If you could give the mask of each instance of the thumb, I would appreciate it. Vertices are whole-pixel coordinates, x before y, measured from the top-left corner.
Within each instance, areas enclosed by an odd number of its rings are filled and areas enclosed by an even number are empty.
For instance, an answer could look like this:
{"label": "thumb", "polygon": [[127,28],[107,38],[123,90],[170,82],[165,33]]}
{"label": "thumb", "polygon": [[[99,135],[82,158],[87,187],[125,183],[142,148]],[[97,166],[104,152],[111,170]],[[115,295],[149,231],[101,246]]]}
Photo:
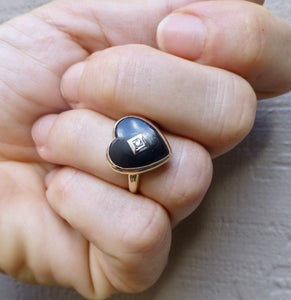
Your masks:
{"label": "thumb", "polygon": [[[34,14],[38,15],[48,23],[59,29],[71,37],[90,53],[113,46],[133,43],[138,44],[145,44],[151,46],[156,47],[156,30],[159,23],[162,19],[175,10],[188,4],[204,1],[206,0],[149,0],[145,1],[137,0],[129,0],[125,1],[115,0],[77,0],[73,1],[69,0],[56,0],[34,11]],[[262,3],[264,0],[248,0],[251,2]]]}
{"label": "thumb", "polygon": [[282,20],[273,15],[262,6],[244,1],[203,1],[205,2],[193,3],[172,13],[162,21],[158,28],[157,38],[160,49],[175,55],[204,64],[228,70],[237,74],[248,80],[260,98],[270,97],[287,92],[291,89],[291,71],[290,67],[291,59],[290,53],[291,41],[291,27]]}
{"label": "thumb", "polygon": [[33,14],[39,17],[68,35],[90,53],[113,46],[133,43],[146,44],[150,46],[156,46],[156,28],[161,20],[174,10],[184,5],[199,1],[197,0],[162,0],[158,1],[154,0],[144,1],[133,0],[129,1],[109,0],[79,0],[75,1],[67,0],[56,0],[33,11]]}

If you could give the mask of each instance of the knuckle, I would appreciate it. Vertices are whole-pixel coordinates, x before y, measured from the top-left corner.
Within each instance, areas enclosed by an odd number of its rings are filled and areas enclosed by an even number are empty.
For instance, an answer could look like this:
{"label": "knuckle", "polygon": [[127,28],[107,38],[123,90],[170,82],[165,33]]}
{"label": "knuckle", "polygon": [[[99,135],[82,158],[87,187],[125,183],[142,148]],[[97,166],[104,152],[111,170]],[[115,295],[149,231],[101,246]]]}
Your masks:
{"label": "knuckle", "polygon": [[57,163],[59,160],[63,163],[69,161],[75,151],[76,151],[76,155],[86,137],[87,128],[88,124],[88,113],[84,114],[84,111],[80,109],[63,112],[59,115],[49,133],[47,142],[47,146],[50,151],[54,156]]}
{"label": "knuckle", "polygon": [[[61,133],[61,137],[66,136],[66,139],[58,139],[58,143],[62,142],[61,143],[65,145],[64,149],[72,151],[76,150],[77,154],[79,149],[81,149],[87,136],[86,136],[89,120],[88,122],[88,117],[91,112],[85,111],[81,109],[73,110],[65,112],[60,115],[59,124],[58,128]],[[67,156],[69,153],[62,153]]]}
{"label": "knuckle", "polygon": [[236,142],[241,141],[251,130],[253,126],[255,118],[257,103],[256,95],[249,83],[245,80],[240,78],[238,81],[234,90],[234,99],[236,99],[237,107],[237,113],[233,115],[236,117],[233,120],[234,124],[233,125],[233,131],[232,135]]}
{"label": "knuckle", "polygon": [[254,5],[250,6],[246,5],[246,9],[242,13],[242,25],[244,29],[244,47],[240,47],[242,52],[241,55],[242,61],[244,66],[251,68],[255,68],[260,62],[264,54],[264,50],[266,45],[265,14],[262,13],[262,8]]}
{"label": "knuckle", "polygon": [[218,98],[220,94],[220,109],[217,115],[216,124],[217,122],[216,144],[226,148],[230,149],[242,140],[250,131],[254,123],[257,103],[256,95],[249,83],[242,78],[234,74],[229,74],[222,86],[219,86],[220,91],[218,93]]}
{"label": "knuckle", "polygon": [[[137,69],[137,60],[135,59],[136,55],[133,46],[125,46],[117,46],[119,47],[110,48],[103,51],[92,56],[91,61],[94,62],[89,64],[89,69],[90,77],[95,78],[95,90],[93,94],[98,96],[98,101],[102,101],[102,108],[112,110],[112,106],[118,107],[127,100],[121,98],[125,91],[134,87],[134,79]],[[97,75],[102,74],[102,77]]]}
{"label": "knuckle", "polygon": [[132,226],[126,230],[122,237],[122,244],[125,245],[126,252],[132,254],[143,255],[150,255],[159,251],[167,241],[167,238],[171,230],[168,216],[164,209],[159,205],[153,202],[153,206],[149,209],[143,210],[137,219],[134,226]]}
{"label": "knuckle", "polygon": [[[174,215],[178,215],[178,219],[184,218],[191,213],[198,206],[209,187],[212,177],[212,161],[209,153],[201,146],[189,140],[185,140],[181,146],[179,157],[179,161],[177,161],[176,174],[171,185],[172,188],[167,193],[168,198],[172,204],[171,210],[173,215]],[[175,216],[172,218],[175,219]]]}
{"label": "knuckle", "polygon": [[[120,53],[119,55],[118,51],[113,51],[110,49],[104,51],[97,56],[93,64],[89,65],[92,67],[90,71],[93,73],[92,78],[97,78],[96,82],[94,95],[98,95],[99,101],[101,101],[104,106],[109,108],[113,106],[117,96],[119,94],[122,87],[121,80],[122,82],[122,65],[127,63]],[[94,75],[97,71],[103,76]]]}
{"label": "knuckle", "polygon": [[255,116],[256,115],[257,101],[256,95],[252,88],[247,81],[243,80],[241,80],[240,86],[240,90],[238,93],[238,97],[241,107],[240,111],[241,111],[240,115],[237,121],[238,125],[237,124],[238,132],[237,134],[241,141],[251,130],[254,124]]}
{"label": "knuckle", "polygon": [[[91,60],[93,63],[89,64],[89,71],[93,78],[96,78],[95,85],[95,89],[92,95],[98,95],[98,101],[103,109],[112,111],[112,107],[114,107],[118,110],[130,104],[130,99],[134,99],[138,95],[137,87],[139,82],[144,79],[143,72],[145,65],[143,61],[139,59],[141,52],[148,52],[149,47],[141,45],[127,45],[107,49],[92,56]],[[131,97],[125,97],[128,93],[129,89]],[[98,74],[102,74],[102,76],[98,76]]]}
{"label": "knuckle", "polygon": [[71,197],[75,192],[75,187],[74,183],[76,179],[77,173],[77,171],[73,169],[69,168],[62,168],[61,170],[57,171],[50,183],[49,182],[47,193],[48,200],[52,203],[56,204],[60,207],[62,206],[61,204],[65,202],[67,200],[71,198]]}
{"label": "knuckle", "polygon": [[68,142],[69,134],[68,136],[67,134],[66,139],[59,138],[63,136],[63,132],[67,132],[70,133],[70,130],[68,130],[70,126],[70,122],[67,122],[65,116],[66,113],[61,113],[63,114],[58,115],[53,125],[49,131],[46,143],[48,148],[51,152],[55,152],[58,148],[62,148],[62,147],[67,140]]}

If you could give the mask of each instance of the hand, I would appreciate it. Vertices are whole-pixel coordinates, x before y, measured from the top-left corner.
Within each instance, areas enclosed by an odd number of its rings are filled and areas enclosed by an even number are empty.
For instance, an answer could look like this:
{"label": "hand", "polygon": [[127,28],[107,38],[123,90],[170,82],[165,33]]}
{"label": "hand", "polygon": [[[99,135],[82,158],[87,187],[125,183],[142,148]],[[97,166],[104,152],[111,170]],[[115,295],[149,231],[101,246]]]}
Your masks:
{"label": "hand", "polygon": [[[97,251],[86,239],[53,211],[47,201],[45,183],[45,177],[50,170],[55,169],[55,165],[44,162],[37,153],[31,134],[32,125],[42,115],[64,111],[69,109],[60,92],[61,76],[69,66],[88,57],[92,52],[100,50],[111,44],[146,43],[155,46],[155,33],[157,25],[171,10],[191,1],[173,1],[171,6],[167,6],[168,1],[147,1],[146,5],[137,0],[137,4],[106,0],[102,1],[91,0],[84,5],[84,1],[56,1],[30,13],[17,18],[0,26],[0,147],[0,234],[1,238],[0,255],[0,270],[19,280],[32,283],[61,285],[74,288],[87,297],[103,298],[118,289],[112,286],[111,278],[107,279],[94,256]],[[141,287],[128,282],[128,287],[124,286],[124,290],[133,290]],[[169,248],[169,239],[165,240],[164,261]],[[151,282],[157,278],[163,267],[157,264],[157,271]],[[147,218],[146,213],[140,224],[143,225]],[[142,288],[151,283],[144,280]],[[162,209],[158,208],[161,214],[166,214]],[[130,261],[124,265],[130,267]],[[204,186],[198,187],[203,192]],[[158,205],[151,204],[152,209]]]}
{"label": "hand", "polygon": [[[209,183],[211,172],[211,165],[207,152],[193,141],[198,141],[214,155],[221,154],[235,145],[251,128],[255,112],[255,96],[249,84],[240,77],[220,69],[192,63],[141,45],[115,47],[95,53],[84,62],[71,67],[62,79],[63,94],[72,107],[80,109],[56,115],[50,115],[38,120],[33,129],[33,135],[38,147],[39,153],[46,161],[69,166],[51,174],[48,181],[48,200],[56,212],[74,228],[90,241],[93,253],[100,249],[103,255],[99,260],[115,289],[130,291],[124,287],[124,282],[129,283],[137,290],[146,282],[151,283],[163,268],[169,246],[170,229],[197,207]],[[104,153],[111,139],[111,133],[115,119],[128,114],[137,114],[145,116],[163,126],[173,148],[174,158],[167,166],[142,176],[140,190],[143,200],[124,191],[127,187],[126,177],[114,174],[106,165]],[[266,22],[272,22],[281,27],[281,21],[268,15]],[[117,267],[111,257],[117,257],[122,266]],[[266,10],[259,10],[255,13],[263,18]],[[258,72],[260,67],[256,66],[252,72]],[[152,218],[152,211],[155,211],[154,222]],[[127,252],[134,254],[128,259]],[[125,236],[126,240],[120,240],[120,236]],[[235,55],[232,60],[240,60]],[[170,217],[166,218],[163,209]],[[257,40],[253,40],[255,48]],[[153,266],[160,268],[158,272]],[[252,54],[247,51],[246,56]],[[153,261],[148,257],[154,257]]]}
{"label": "hand", "polygon": [[[90,214],[86,214],[86,204],[90,205],[90,199],[86,198],[80,218],[85,218],[81,225],[80,232],[63,220],[48,206],[45,194],[44,177],[55,165],[45,164],[36,155],[29,133],[33,121],[40,116],[52,112],[56,113],[68,109],[59,92],[60,77],[66,68],[75,62],[85,59],[90,52],[104,48],[97,22],[87,23],[89,18],[86,14],[95,10],[82,11],[76,0],[70,10],[75,11],[71,19],[68,15],[68,8],[64,8],[65,2],[57,2],[26,16],[17,19],[3,26],[0,30],[2,45],[0,53],[3,62],[1,78],[3,83],[1,87],[2,103],[1,128],[1,222],[0,230],[2,241],[0,249],[0,265],[2,270],[23,280],[72,286],[88,297],[98,296],[100,298],[120,289],[126,291],[140,290],[155,281],[163,268],[169,248],[169,218],[162,207],[146,198],[140,207],[140,196],[135,197],[120,189],[81,172],[72,172],[78,177],[76,189],[84,181],[82,192],[91,184],[97,195],[110,186],[111,194],[121,200],[115,208],[115,201],[99,201],[101,210],[104,214],[99,224],[104,225],[110,233],[105,239],[89,229],[87,221],[96,221],[96,215],[90,220]],[[174,209],[171,218],[173,225],[197,206],[209,183],[211,172],[211,166],[208,154],[202,147],[192,141],[174,136],[171,140],[173,150],[177,153],[183,144],[189,151],[180,166],[187,165],[187,174],[194,178],[199,175],[196,184],[188,189],[189,182],[182,182],[182,194],[172,186],[174,196],[168,200],[168,210]],[[153,28],[144,23],[139,22],[140,27],[134,29],[125,25],[133,21],[136,14],[125,9],[124,18],[120,20],[125,23],[122,33],[115,37],[110,29],[106,35],[114,43],[142,42],[154,45]],[[150,191],[154,183],[158,188],[163,181],[168,182],[172,175],[177,173],[177,165],[181,157],[179,153],[168,167],[144,176],[141,189]],[[59,176],[60,183],[72,169],[66,169],[54,175],[50,175],[47,179],[51,204],[56,208],[53,184]],[[106,223],[112,216],[112,210],[126,217],[131,216],[122,223]],[[104,125],[106,139],[110,138],[106,132],[113,122],[96,113],[90,112]],[[139,226],[133,227],[133,232],[125,232],[123,244],[118,243],[118,249],[109,246],[122,236],[121,231],[129,228],[132,223]],[[99,238],[103,245],[89,243],[81,231],[88,229],[95,238]],[[156,216],[145,235],[135,238],[151,219],[152,212],[156,212]],[[154,8],[153,20],[146,20],[155,26],[164,14]],[[116,10],[114,4],[111,8],[98,6],[99,13],[103,8],[102,16],[111,11],[115,21]],[[72,214],[74,209],[80,209],[80,203],[71,202]],[[62,12],[61,25],[55,18],[58,12]],[[36,135],[41,124],[40,120],[33,130]],[[102,247],[107,247],[114,253],[101,252]],[[234,76],[248,90],[248,85],[238,77]],[[249,130],[251,124],[241,124],[245,131]],[[253,93],[249,90],[250,98],[247,103],[253,102]],[[116,176],[116,180],[124,184],[123,178]],[[84,26],[92,30],[85,32],[81,32]],[[50,155],[45,145],[42,152]],[[79,111],[84,114],[87,118],[89,111]],[[75,162],[83,165],[83,158]],[[113,235],[116,225],[120,230]],[[225,71],[226,78],[232,76]],[[76,22],[76,14],[81,18]],[[175,186],[179,187],[179,182],[175,181]],[[68,184],[68,194],[72,191]],[[140,32],[145,33],[142,40]],[[190,157],[195,154],[195,161]],[[188,166],[191,159],[192,168]],[[67,211],[69,219],[72,215]],[[20,67],[20,72],[14,72]],[[68,196],[67,201],[73,200]],[[132,222],[136,219],[141,222]],[[102,234],[108,232],[101,230]]]}

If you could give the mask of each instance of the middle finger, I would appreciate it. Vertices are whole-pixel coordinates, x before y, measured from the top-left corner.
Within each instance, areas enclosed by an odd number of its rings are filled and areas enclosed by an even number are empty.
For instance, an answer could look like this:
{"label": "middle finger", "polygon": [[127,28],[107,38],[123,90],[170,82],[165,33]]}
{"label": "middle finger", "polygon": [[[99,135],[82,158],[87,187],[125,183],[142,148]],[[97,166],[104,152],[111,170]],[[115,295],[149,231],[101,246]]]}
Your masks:
{"label": "middle finger", "polygon": [[116,119],[129,114],[137,114],[155,121],[168,131],[172,133],[190,138],[201,143],[214,155],[219,155],[231,149],[246,136],[253,124],[256,107],[256,97],[250,85],[242,78],[227,71],[194,63],[143,45],[128,45],[126,46],[114,47],[94,54],[85,62],[77,64],[70,68],[64,76],[62,82],[63,95],[74,107],[89,108]]}

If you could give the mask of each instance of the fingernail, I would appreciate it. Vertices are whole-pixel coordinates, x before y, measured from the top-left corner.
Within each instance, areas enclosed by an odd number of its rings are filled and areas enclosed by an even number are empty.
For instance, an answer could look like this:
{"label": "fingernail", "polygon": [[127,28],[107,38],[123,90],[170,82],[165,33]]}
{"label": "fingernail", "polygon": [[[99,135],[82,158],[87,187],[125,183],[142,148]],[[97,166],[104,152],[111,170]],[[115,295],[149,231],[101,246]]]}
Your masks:
{"label": "fingernail", "polygon": [[159,25],[157,33],[157,37],[158,43],[160,48],[165,51],[180,57],[188,59],[195,60],[200,56],[203,50],[205,40],[206,30],[205,26],[201,20],[197,17],[189,14],[176,13],[170,15],[163,20]]}
{"label": "fingernail", "polygon": [[33,126],[32,129],[32,137],[37,147],[39,147],[39,148],[45,145],[47,141],[47,139],[49,132],[53,125],[58,115],[48,115],[44,117],[43,117],[37,121],[36,122]]}
{"label": "fingernail", "polygon": [[74,65],[67,70],[63,76],[61,82],[61,92],[63,96],[68,102],[75,103],[79,102],[79,94],[78,96],[79,83],[85,67],[86,63],[85,62],[81,62]]}

